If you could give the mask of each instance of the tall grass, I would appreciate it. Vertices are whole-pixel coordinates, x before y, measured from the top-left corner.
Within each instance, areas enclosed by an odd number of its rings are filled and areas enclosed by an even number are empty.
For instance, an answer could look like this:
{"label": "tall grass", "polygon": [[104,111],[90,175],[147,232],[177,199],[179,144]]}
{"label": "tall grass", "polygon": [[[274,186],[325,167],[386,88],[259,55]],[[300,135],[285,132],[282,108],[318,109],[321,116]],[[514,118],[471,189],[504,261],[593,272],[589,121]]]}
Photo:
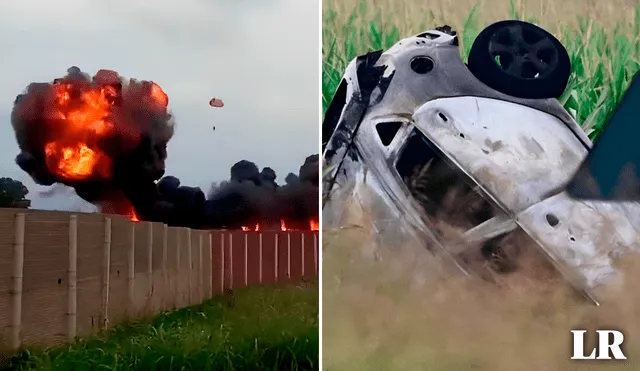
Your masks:
{"label": "tall grass", "polygon": [[616,106],[629,83],[633,74],[640,69],[640,4],[633,0],[566,0],[561,2],[542,0],[517,1],[481,0],[410,0],[406,1],[384,0],[325,0],[323,4],[323,108],[325,112],[339,83],[347,63],[356,56],[373,50],[386,49],[402,38],[445,24],[452,26],[459,32],[461,55],[465,59],[476,36],[487,25],[500,19],[518,19],[536,23],[556,35],[566,47],[572,62],[572,75],[567,88],[560,100],[577,121],[593,139],[597,138],[608,115]]}
{"label": "tall grass", "polygon": [[140,320],[124,326],[118,326],[105,333],[86,339],[81,339],[75,344],[47,349],[26,348],[11,360],[10,365],[0,363],[0,370],[42,371],[49,370],[127,370],[151,371],[156,370],[318,370],[318,285],[314,282],[297,286],[274,286],[252,287],[233,291],[200,305],[162,314],[150,320]]}
{"label": "tall grass", "polygon": [[[416,277],[427,272],[428,265],[415,263],[421,258],[416,253],[397,248],[379,248],[374,252],[378,259],[371,259],[371,246],[379,243],[370,225],[361,219],[367,219],[367,209],[352,213],[365,215],[356,222],[363,227],[323,231],[323,368],[329,371],[370,370],[403,371],[592,371],[610,370],[633,371],[640,369],[640,347],[639,334],[640,296],[635,286],[640,261],[625,261],[625,285],[608,293],[600,308],[577,298],[563,282],[535,276],[524,277],[516,273],[506,276],[495,285],[454,276],[446,280],[419,281]],[[596,329],[621,329],[625,335],[624,348],[628,361],[571,361],[572,348],[570,329],[589,329],[586,347],[592,350],[596,342],[592,331]]]}

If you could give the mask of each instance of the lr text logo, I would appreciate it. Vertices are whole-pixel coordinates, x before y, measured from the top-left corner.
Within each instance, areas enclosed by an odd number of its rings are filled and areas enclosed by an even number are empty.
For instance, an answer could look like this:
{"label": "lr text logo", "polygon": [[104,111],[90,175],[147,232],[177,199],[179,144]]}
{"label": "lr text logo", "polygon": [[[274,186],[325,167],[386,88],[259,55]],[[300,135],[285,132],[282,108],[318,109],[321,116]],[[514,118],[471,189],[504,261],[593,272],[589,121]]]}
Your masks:
{"label": "lr text logo", "polygon": [[583,360],[596,359],[600,360],[621,359],[627,359],[622,350],[621,346],[624,340],[624,336],[622,332],[615,330],[596,330],[598,342],[598,347],[593,349],[589,355],[585,355],[585,341],[587,330],[571,330],[573,346],[573,354],[571,358],[573,360]]}

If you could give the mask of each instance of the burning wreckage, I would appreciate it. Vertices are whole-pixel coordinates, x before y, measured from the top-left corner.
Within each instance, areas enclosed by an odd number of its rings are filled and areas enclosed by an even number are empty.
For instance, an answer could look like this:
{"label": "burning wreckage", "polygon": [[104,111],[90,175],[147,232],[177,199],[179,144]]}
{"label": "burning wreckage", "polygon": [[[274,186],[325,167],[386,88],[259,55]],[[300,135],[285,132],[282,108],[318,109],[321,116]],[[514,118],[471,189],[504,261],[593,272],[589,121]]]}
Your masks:
{"label": "burning wreckage", "polygon": [[93,78],[73,66],[65,76],[50,83],[33,83],[15,99],[11,120],[21,152],[16,159],[17,164],[40,185],[62,184],[72,187],[81,198],[96,205],[105,213],[128,215],[131,219],[163,222],[169,225],[195,228],[292,229],[318,229],[319,155],[312,155],[307,158],[298,175],[289,174],[286,185],[280,186],[275,182],[276,173],[266,166],[261,172],[254,163],[244,160],[232,166],[230,179],[212,188],[207,198],[201,189],[181,185],[179,179],[164,175],[167,155],[167,144],[174,134],[174,119],[168,108],[168,96],[155,82],[121,78],[115,71],[100,70]]}
{"label": "burning wreckage", "polygon": [[570,78],[570,59],[563,45],[547,31],[526,22],[500,21],[485,28],[472,44],[467,65],[461,60],[456,33],[447,25],[399,41],[388,50],[368,53],[351,61],[326,113],[323,125],[323,227],[339,226],[348,198],[366,206],[375,231],[394,245],[413,240],[469,276],[483,276],[482,271],[487,264],[499,272],[518,270],[519,245],[504,244],[515,234],[522,235],[543,254],[572,285],[597,304],[600,291],[623,277],[613,264],[620,253],[640,248],[640,206],[635,202],[612,202],[576,199],[569,196],[566,186],[591,149],[592,142],[558,101]]}

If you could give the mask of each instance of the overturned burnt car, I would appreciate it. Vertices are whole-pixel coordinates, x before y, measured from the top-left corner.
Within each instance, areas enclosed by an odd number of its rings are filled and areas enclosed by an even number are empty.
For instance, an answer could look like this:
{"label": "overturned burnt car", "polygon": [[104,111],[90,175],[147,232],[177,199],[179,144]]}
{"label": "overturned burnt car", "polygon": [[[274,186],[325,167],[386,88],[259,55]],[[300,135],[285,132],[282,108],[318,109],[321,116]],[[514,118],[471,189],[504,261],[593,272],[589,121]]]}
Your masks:
{"label": "overturned burnt car", "polygon": [[[558,100],[566,88],[571,69],[569,56],[562,44],[550,33],[530,23],[510,20],[495,23],[484,29],[474,42],[466,65],[461,58],[456,33],[447,25],[401,40],[389,49],[359,56],[350,63],[326,113],[323,125],[323,227],[330,228],[341,222],[346,197],[366,200],[376,232],[383,235],[414,239],[432,253],[445,255],[461,271],[471,276],[478,273],[469,263],[469,256],[491,260],[507,253],[500,248],[500,243],[515,233],[526,235],[576,289],[598,304],[597,289],[622,278],[613,263],[620,253],[640,248],[640,235],[634,226],[640,226],[640,206],[634,202],[585,201],[571,198],[564,189],[593,146],[591,141]],[[502,259],[498,270],[518,269],[511,266],[508,259]],[[456,238],[451,238],[449,231],[454,229]]]}

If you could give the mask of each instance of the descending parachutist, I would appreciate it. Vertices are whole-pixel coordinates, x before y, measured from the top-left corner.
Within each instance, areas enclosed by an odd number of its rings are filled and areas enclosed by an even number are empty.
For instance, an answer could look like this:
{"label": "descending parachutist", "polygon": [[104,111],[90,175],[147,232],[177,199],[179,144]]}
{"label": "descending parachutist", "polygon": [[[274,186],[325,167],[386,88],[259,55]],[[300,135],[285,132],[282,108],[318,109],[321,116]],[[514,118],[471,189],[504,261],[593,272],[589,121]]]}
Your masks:
{"label": "descending parachutist", "polygon": [[[219,108],[224,106],[224,102],[223,101],[219,99],[214,97],[209,101],[209,105],[212,107],[214,107]],[[216,129],[215,125],[214,127],[213,125],[213,131],[217,130]]]}

